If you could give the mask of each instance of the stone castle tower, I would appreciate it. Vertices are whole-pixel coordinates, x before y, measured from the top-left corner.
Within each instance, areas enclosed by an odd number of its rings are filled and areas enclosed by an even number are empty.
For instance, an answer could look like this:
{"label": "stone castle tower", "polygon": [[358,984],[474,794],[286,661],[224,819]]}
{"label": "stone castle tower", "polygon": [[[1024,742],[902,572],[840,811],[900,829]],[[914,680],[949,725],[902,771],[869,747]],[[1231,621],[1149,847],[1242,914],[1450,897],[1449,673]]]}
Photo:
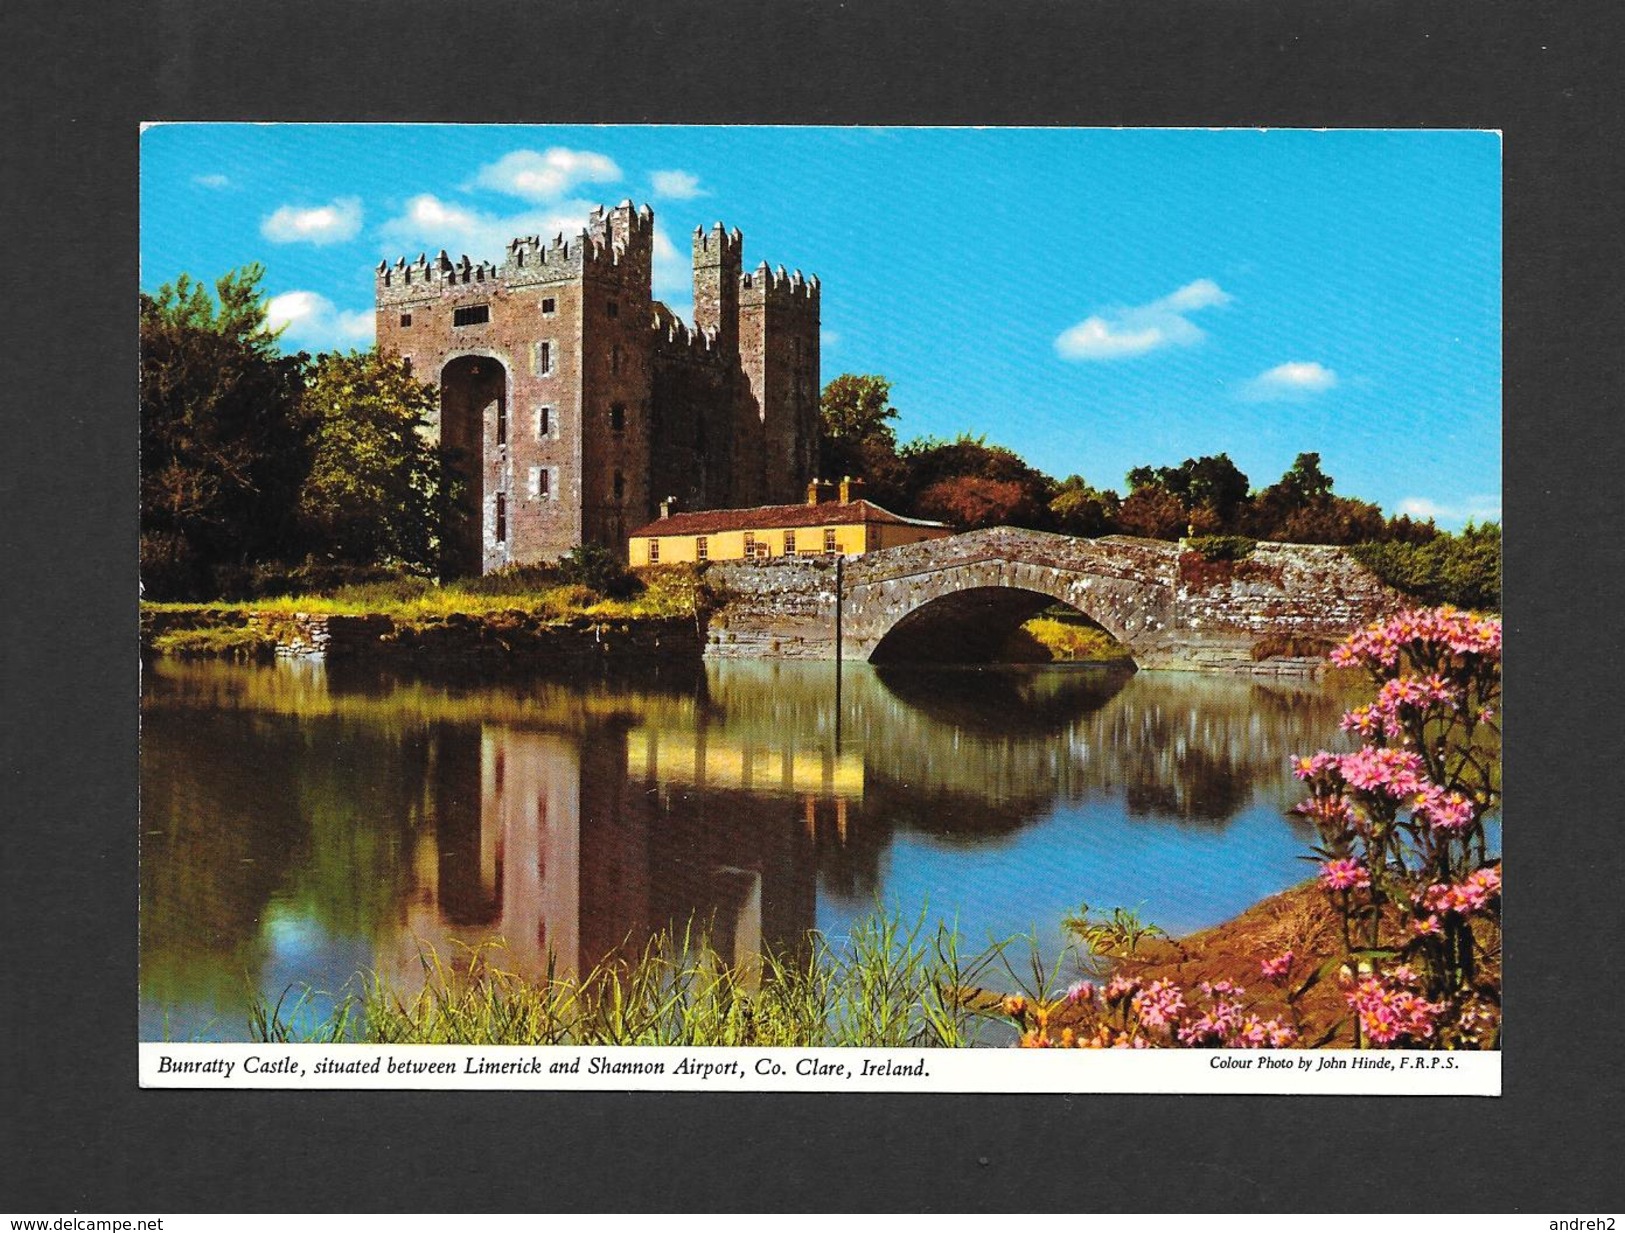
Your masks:
{"label": "stone castle tower", "polygon": [[612,209],[596,208],[578,237],[513,239],[501,265],[438,257],[379,264],[376,280],[377,346],[408,360],[415,375],[441,388],[437,438],[461,481],[446,523],[444,558],[447,573],[466,574],[555,559],[580,543],[600,544],[624,552],[626,532],[650,520],[669,496],[684,510],[796,502],[816,467],[819,382],[819,280],[766,265],[744,273],[740,231],[696,229],[693,239],[694,325],[688,325],[652,296],[654,213],[627,200]]}

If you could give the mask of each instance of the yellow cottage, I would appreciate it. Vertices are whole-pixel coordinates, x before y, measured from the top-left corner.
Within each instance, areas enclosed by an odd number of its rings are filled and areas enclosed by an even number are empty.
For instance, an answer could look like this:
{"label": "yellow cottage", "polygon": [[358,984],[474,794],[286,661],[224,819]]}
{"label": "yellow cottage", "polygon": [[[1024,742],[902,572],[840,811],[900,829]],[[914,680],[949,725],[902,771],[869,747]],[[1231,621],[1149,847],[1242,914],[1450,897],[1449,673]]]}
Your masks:
{"label": "yellow cottage", "polygon": [[673,513],[633,531],[629,537],[629,565],[636,567],[659,564],[826,555],[853,555],[952,535],[948,524],[899,516],[855,494],[860,481],[842,481],[837,500],[826,499],[834,485],[816,480],[810,483],[805,504]]}

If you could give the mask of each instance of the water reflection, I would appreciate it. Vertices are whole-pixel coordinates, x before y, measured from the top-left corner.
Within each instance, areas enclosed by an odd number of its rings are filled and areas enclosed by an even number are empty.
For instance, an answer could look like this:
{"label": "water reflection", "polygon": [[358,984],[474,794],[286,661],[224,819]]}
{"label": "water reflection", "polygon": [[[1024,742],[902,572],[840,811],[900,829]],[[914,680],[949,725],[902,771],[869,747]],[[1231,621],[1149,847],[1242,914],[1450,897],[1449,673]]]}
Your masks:
{"label": "water reflection", "polygon": [[770,947],[796,947],[813,927],[837,934],[878,900],[956,922],[973,941],[1032,928],[1058,949],[1060,918],[1080,902],[1142,904],[1143,914],[1176,931],[1213,923],[1303,876],[1304,836],[1281,816],[1297,795],[1285,773],[1287,756],[1329,741],[1346,700],[1321,687],[1071,669],[921,671],[846,666],[838,711],[831,665],[727,663],[634,683],[400,678],[375,672],[158,662],[145,678],[142,760],[142,1035],[241,1037],[249,984],[277,997],[288,984],[338,990],[359,970],[379,968],[406,986],[421,978],[424,947],[454,959],[466,945],[502,938],[511,968],[578,970],[693,918],[710,923],[717,946],[743,963]]}

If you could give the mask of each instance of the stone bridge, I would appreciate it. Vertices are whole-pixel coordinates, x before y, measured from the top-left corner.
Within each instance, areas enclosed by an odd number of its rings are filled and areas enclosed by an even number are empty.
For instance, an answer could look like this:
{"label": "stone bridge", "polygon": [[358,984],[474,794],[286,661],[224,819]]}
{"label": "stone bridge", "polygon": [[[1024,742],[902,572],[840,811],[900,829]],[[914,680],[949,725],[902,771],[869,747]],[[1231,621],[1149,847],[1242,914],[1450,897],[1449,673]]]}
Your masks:
{"label": "stone bridge", "polygon": [[987,663],[1020,624],[1056,601],[1078,610],[1124,644],[1140,668],[1299,673],[1319,669],[1328,650],[1351,631],[1403,606],[1403,599],[1341,548],[1261,543],[1241,560],[1209,560],[1183,543],[1115,536],[1092,540],[1011,528],[993,528],[845,559],[814,558],[713,564],[708,577],[727,597],[709,622],[706,654],[717,657],[774,657],[934,663]]}

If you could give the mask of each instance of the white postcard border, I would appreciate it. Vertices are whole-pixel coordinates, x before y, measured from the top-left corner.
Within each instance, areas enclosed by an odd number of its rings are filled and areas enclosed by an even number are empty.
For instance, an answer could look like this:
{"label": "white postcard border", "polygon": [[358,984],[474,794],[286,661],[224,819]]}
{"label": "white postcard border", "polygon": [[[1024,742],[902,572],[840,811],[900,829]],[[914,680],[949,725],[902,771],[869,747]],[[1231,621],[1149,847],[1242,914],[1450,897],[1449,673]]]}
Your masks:
{"label": "white postcard border", "polygon": [[139,1083],[146,1088],[329,1090],[482,1090],[974,1093],[1132,1093],[1408,1096],[1500,1096],[1500,1052],[1242,1050],[796,1049],[698,1047],[241,1044],[143,1042],[139,1046]]}

